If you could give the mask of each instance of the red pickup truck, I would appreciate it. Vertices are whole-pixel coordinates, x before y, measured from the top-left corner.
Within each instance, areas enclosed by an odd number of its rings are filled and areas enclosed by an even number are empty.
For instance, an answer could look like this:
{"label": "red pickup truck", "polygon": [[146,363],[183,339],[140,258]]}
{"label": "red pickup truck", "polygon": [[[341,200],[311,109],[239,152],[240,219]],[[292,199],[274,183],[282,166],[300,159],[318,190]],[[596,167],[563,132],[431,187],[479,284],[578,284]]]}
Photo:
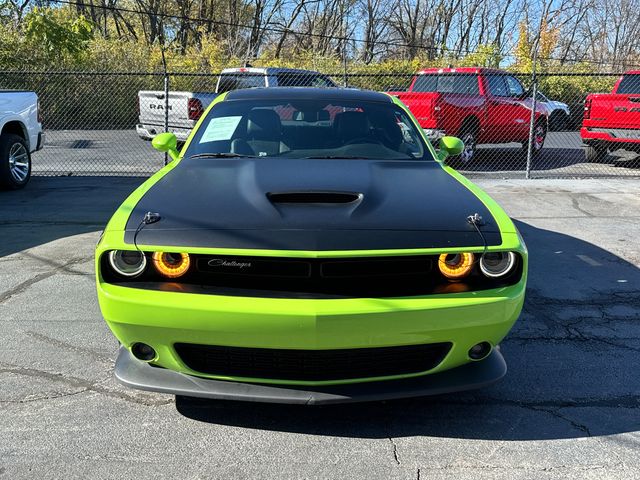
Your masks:
{"label": "red pickup truck", "polygon": [[640,153],[640,70],[626,72],[616,83],[611,93],[593,93],[588,95],[585,101],[581,137],[584,144],[586,160],[592,162],[604,159],[610,151],[623,149]]}
{"label": "red pickup truck", "polygon": [[[409,108],[431,140],[435,140],[445,135],[454,135],[460,137],[466,146],[459,158],[465,164],[474,158],[477,143],[504,143],[517,142],[523,144],[523,148],[527,148],[528,144],[532,99],[530,93],[525,89],[517,78],[502,70],[475,67],[463,68],[430,68],[419,71],[414,77],[408,90],[388,92],[396,96]],[[543,147],[548,129],[548,112],[544,103],[537,103],[534,130],[533,153],[537,154]]]}

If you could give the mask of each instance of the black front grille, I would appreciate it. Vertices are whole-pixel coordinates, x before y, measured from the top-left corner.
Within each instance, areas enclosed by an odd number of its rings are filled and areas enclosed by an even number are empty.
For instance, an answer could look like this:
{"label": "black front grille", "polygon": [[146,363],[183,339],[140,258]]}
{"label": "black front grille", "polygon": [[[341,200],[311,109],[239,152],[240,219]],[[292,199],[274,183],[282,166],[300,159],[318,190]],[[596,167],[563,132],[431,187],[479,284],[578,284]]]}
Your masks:
{"label": "black front grille", "polygon": [[308,294],[332,295],[356,297],[407,295],[418,295],[432,289],[435,282],[434,267],[436,261],[433,256],[379,257],[332,259],[308,259],[292,258],[215,256],[200,255],[196,260],[196,270],[192,275],[204,284],[221,287],[258,291],[263,290]]}
{"label": "black front grille", "polygon": [[389,376],[424,372],[436,367],[444,358],[451,348],[451,343],[441,343],[392,347],[326,350],[302,350],[246,348],[179,343],[173,345],[184,363],[193,371],[214,375],[286,380],[321,381]]}

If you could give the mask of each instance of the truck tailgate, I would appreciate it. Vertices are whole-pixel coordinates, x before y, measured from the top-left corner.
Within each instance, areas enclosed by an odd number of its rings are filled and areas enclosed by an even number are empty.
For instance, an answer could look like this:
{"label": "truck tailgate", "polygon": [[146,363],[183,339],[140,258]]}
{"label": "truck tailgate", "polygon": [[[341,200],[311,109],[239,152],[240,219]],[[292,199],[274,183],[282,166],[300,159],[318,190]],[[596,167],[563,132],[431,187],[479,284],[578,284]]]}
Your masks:
{"label": "truck tailgate", "polygon": [[589,119],[585,119],[585,126],[595,126],[603,128],[640,129],[640,94],[591,94],[587,101],[591,101]]}
{"label": "truck tailgate", "polygon": [[435,108],[441,94],[433,92],[387,92],[391,95],[398,97],[409,109],[417,119],[421,127],[426,128],[437,128],[437,119],[435,113]]}
{"label": "truck tailgate", "polygon": [[[164,125],[165,117],[165,95],[163,91],[139,91],[140,124]],[[169,126],[184,125],[189,124],[188,100],[193,96],[188,92],[170,92],[168,99]]]}

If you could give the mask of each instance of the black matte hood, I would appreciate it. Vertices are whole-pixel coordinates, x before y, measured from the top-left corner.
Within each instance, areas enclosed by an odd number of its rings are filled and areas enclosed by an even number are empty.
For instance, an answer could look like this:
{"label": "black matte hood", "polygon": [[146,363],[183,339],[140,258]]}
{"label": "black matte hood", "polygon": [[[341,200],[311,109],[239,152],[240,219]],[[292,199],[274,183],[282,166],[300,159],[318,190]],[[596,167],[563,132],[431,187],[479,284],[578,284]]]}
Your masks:
{"label": "black matte hood", "polygon": [[481,201],[435,162],[409,161],[280,159],[267,158],[245,159],[201,159],[184,159],[146,192],[133,211],[126,226],[125,241],[132,243],[134,233],[146,212],[158,212],[162,218],[159,222],[145,226],[138,234],[137,243],[147,245],[223,248],[295,250],[354,250],[465,247],[483,245],[482,238],[467,220],[468,215],[479,213],[485,221],[482,231],[489,245],[502,243],[499,230],[494,219]]}

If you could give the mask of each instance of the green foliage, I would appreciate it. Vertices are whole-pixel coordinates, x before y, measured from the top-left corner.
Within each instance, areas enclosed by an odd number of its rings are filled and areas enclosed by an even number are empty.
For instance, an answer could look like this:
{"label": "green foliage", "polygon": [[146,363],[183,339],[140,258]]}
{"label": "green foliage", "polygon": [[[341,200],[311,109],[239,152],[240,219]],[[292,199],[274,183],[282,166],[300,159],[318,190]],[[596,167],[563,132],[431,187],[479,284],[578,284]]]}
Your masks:
{"label": "green foliage", "polygon": [[79,59],[92,37],[92,25],[82,16],[70,16],[67,9],[40,8],[35,7],[26,15],[24,23],[24,31],[27,42],[34,48],[44,53],[47,58],[60,60],[68,57]]}

